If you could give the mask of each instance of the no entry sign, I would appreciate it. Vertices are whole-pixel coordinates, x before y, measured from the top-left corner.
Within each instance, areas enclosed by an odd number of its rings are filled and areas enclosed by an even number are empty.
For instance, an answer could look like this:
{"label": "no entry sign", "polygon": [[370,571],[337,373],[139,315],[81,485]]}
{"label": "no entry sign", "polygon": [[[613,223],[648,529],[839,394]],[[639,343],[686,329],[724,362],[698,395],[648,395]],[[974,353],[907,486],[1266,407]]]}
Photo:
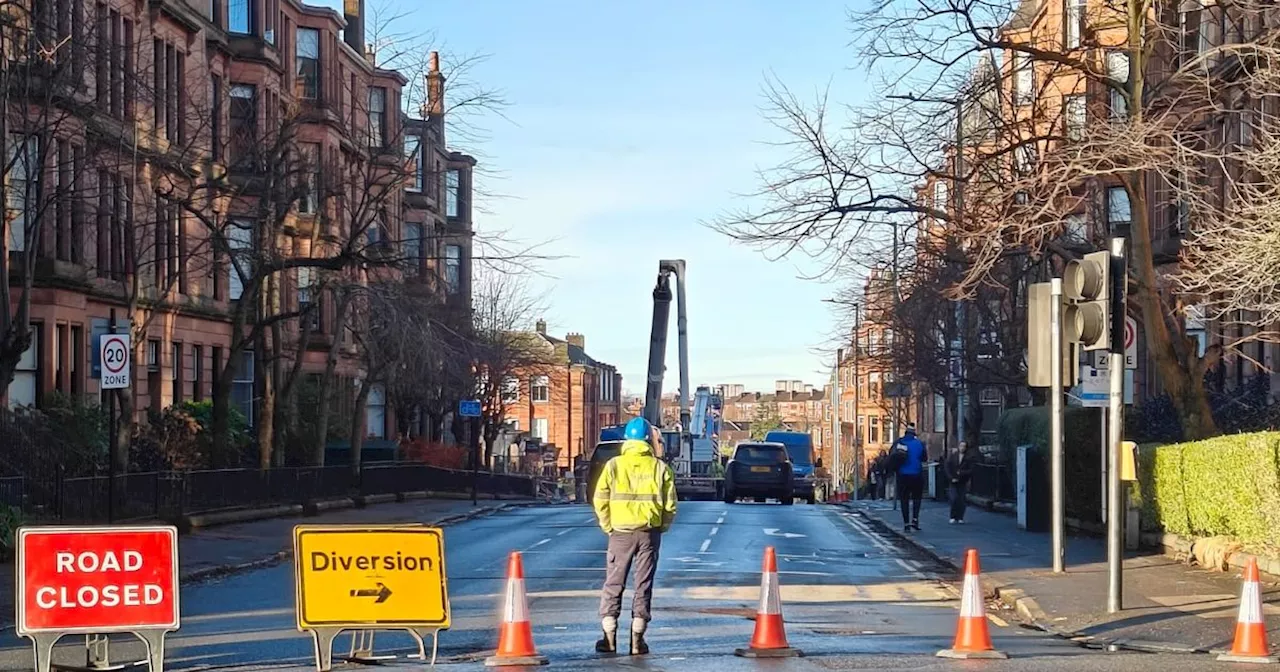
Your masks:
{"label": "no entry sign", "polygon": [[170,526],[139,527],[51,527],[21,528],[18,532],[17,557],[17,633],[21,635],[163,631],[176,630],[179,626],[177,530]]}

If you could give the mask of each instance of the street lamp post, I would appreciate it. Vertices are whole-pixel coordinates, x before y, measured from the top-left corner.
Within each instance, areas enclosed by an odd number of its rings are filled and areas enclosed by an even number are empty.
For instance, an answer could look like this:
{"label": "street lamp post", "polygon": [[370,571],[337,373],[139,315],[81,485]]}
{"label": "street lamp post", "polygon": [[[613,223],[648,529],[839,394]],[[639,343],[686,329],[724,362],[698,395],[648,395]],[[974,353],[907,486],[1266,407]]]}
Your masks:
{"label": "street lamp post", "polygon": [[862,429],[859,423],[859,399],[861,386],[859,376],[860,337],[861,319],[860,304],[854,302],[853,363],[853,415],[852,420],[855,429],[854,434],[853,456],[855,492],[859,491],[860,481],[863,469]]}

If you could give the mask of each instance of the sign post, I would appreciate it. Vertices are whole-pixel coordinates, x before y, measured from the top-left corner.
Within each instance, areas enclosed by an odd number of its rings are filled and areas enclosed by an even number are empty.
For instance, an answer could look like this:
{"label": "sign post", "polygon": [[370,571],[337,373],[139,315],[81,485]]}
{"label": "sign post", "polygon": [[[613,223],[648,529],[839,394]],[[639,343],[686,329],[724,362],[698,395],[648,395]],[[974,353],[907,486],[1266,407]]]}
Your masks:
{"label": "sign post", "polygon": [[351,649],[345,661],[372,664],[395,656],[373,656],[375,630],[402,630],[408,632],[419,646],[416,658],[426,660],[425,636],[432,637],[431,665],[435,664],[439,631],[451,627],[442,529],[417,525],[366,526],[300,525],[294,528],[296,618],[298,630],[312,633],[317,671],[328,672],[332,669],[332,641],[343,631],[354,630]]}
{"label": "sign post", "polygon": [[145,643],[151,672],[163,672],[164,635],[179,628],[177,529],[171,526],[120,526],[116,527],[23,527],[18,530],[16,580],[17,634],[33,640],[36,672],[50,672],[52,649],[58,640],[69,634],[86,634],[87,667],[75,668],[59,665],[60,669],[103,670],[122,669],[131,665],[110,665],[107,633],[131,633]]}
{"label": "sign post", "polygon": [[459,404],[459,416],[469,418],[469,422],[472,476],[471,491],[473,507],[477,505],[478,495],[478,464],[480,460],[480,440],[482,407],[479,400],[461,400]]}

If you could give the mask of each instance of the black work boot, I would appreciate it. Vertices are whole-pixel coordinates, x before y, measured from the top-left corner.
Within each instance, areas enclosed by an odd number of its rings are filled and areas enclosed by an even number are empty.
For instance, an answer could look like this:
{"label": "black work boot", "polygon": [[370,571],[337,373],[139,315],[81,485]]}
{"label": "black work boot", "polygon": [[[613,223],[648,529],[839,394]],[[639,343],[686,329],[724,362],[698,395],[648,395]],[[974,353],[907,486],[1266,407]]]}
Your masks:
{"label": "black work boot", "polygon": [[630,651],[631,655],[647,655],[649,652],[649,648],[644,639],[644,633],[632,631],[631,636],[631,646]]}
{"label": "black work boot", "polygon": [[602,638],[596,642],[595,649],[597,653],[608,654],[612,654],[616,653],[616,631],[608,631],[602,631]]}

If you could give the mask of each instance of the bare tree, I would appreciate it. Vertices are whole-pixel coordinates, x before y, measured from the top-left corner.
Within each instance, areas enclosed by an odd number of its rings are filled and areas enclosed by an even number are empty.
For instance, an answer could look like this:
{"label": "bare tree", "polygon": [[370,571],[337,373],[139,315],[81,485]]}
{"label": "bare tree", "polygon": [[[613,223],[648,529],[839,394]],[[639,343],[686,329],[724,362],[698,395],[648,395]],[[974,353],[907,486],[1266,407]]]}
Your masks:
{"label": "bare tree", "polygon": [[484,462],[488,464],[493,445],[499,434],[512,403],[519,398],[522,382],[549,374],[555,354],[555,346],[530,328],[543,311],[544,303],[521,277],[497,272],[486,272],[479,275],[475,290],[475,300],[472,359],[476,372],[476,392],[482,406],[482,435],[486,444]]}
{"label": "bare tree", "polygon": [[[728,216],[716,224],[723,232],[770,249],[809,251],[841,269],[874,255],[886,227],[942,226],[958,241],[960,271],[948,295],[983,302],[984,288],[1014,292],[1007,266],[1055,268],[1114,234],[1129,237],[1129,303],[1141,314],[1149,354],[1190,438],[1215,434],[1203,373],[1244,343],[1265,338],[1263,329],[1226,339],[1227,325],[1240,321],[1243,307],[1253,328],[1266,323],[1255,290],[1222,282],[1206,264],[1221,268],[1250,263],[1225,244],[1238,228],[1229,219],[1253,221],[1267,191],[1236,187],[1241,151],[1223,142],[1223,116],[1228,128],[1256,128],[1254,123],[1237,124],[1245,97],[1228,63],[1247,63],[1260,100],[1267,97],[1274,30],[1264,29],[1258,2],[1232,2],[1188,17],[1184,3],[1160,0],[1111,0],[1093,3],[1048,3],[1049,15],[1037,15],[1034,4],[1007,0],[925,0],[907,5],[883,0],[851,16],[863,64],[884,76],[878,100],[852,111],[850,125],[837,129],[824,96],[808,105],[778,83],[768,89],[775,122],[786,132],[793,157],[763,176],[760,208]],[[1201,357],[1183,319],[1185,305],[1202,302],[1228,309],[1215,311],[1222,334]],[[1228,26],[1230,35],[1194,40],[1178,27],[1193,20],[1205,26]],[[1238,206],[1227,206],[1208,184],[1225,184]],[[920,193],[922,185],[943,184],[937,195]]]}

